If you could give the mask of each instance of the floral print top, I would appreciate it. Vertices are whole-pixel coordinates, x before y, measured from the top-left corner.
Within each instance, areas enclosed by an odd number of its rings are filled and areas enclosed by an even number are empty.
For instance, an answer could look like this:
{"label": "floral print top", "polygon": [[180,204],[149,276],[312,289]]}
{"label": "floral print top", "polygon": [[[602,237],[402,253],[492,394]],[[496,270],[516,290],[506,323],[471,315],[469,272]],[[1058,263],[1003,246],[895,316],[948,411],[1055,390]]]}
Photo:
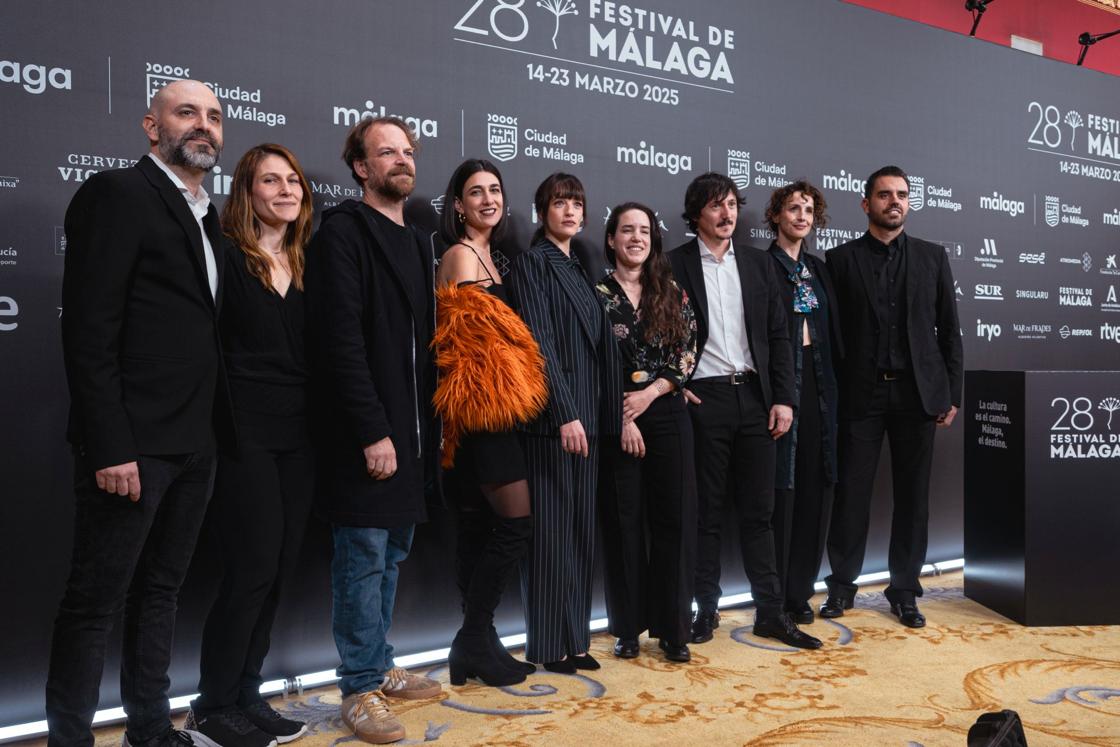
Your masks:
{"label": "floral print top", "polygon": [[653,342],[647,341],[640,308],[635,309],[624,291],[612,274],[607,274],[595,287],[605,308],[614,333],[623,364],[625,391],[639,390],[661,377],[673,383],[676,395],[694,372],[697,360],[697,322],[686,293],[672,280],[672,289],[681,295],[682,309],[688,332],[686,340],[671,344],[656,337]]}

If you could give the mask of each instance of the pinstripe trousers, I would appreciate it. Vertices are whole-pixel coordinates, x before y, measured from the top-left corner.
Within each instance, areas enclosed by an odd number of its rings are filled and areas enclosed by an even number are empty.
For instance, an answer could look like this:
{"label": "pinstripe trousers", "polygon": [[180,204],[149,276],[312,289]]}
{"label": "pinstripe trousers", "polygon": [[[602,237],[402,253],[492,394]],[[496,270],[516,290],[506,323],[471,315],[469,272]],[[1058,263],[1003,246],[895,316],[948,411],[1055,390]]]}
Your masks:
{"label": "pinstripe trousers", "polygon": [[527,630],[526,659],[533,663],[551,662],[588,651],[590,642],[589,627],[592,597],[593,560],[596,525],[596,489],[599,457],[597,438],[588,436],[589,454],[588,458],[564,452],[559,437],[528,435],[524,439],[534,522],[533,547],[523,566],[522,578]]}

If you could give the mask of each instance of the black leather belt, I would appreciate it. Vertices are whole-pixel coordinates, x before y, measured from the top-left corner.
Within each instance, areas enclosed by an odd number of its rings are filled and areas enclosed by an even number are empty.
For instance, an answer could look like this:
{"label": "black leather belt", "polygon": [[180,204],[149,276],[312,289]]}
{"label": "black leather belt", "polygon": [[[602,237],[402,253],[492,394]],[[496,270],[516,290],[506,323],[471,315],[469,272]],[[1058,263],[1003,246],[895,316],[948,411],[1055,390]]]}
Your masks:
{"label": "black leather belt", "polygon": [[752,370],[737,372],[724,375],[699,378],[692,379],[693,382],[708,383],[718,383],[734,385],[739,385],[747,383],[757,376],[756,372]]}

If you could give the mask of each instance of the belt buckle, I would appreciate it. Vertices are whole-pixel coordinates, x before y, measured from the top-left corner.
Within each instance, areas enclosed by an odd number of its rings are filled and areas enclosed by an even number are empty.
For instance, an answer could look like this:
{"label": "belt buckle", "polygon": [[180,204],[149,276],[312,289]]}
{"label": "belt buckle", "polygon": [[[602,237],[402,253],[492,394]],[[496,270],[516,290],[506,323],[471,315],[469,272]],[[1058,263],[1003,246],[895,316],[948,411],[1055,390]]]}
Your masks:
{"label": "belt buckle", "polygon": [[883,381],[890,382],[899,379],[896,373],[892,371],[884,371],[881,375]]}
{"label": "belt buckle", "polygon": [[747,378],[747,373],[743,372],[732,372],[729,376],[729,383],[732,385],[740,385],[746,382]]}

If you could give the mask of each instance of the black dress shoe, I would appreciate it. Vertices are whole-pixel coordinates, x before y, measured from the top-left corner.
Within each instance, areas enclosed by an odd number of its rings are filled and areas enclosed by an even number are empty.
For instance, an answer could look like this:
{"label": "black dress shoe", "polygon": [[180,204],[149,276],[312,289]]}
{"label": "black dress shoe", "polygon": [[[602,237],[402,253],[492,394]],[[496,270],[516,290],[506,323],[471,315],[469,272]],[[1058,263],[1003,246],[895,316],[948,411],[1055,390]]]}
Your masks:
{"label": "black dress shoe", "polygon": [[661,638],[658,645],[665,655],[666,659],[675,662],[687,663],[691,659],[688,647],[684,644],[675,644]]}
{"label": "black dress shoe", "polygon": [[919,610],[915,602],[891,603],[891,611],[900,621],[904,625],[911,628],[923,628],[926,624],[926,619]]}
{"label": "black dress shoe", "polygon": [[601,668],[599,662],[589,653],[568,657],[567,661],[571,661],[575,668],[581,670],[597,670]]}
{"label": "black dress shoe", "polygon": [[543,664],[544,668],[551,672],[565,674],[574,674],[576,670],[576,665],[572,662],[571,657],[553,662],[547,662]]}
{"label": "black dress shoe", "polygon": [[713,636],[713,630],[719,627],[719,615],[718,611],[701,611],[697,612],[693,620],[691,630],[691,642],[699,644],[712,640]]}
{"label": "black dress shoe", "polygon": [[829,619],[842,617],[845,610],[853,608],[854,604],[853,599],[844,597],[834,596],[830,594],[821,606],[819,614],[822,618]]}
{"label": "black dress shoe", "polygon": [[814,613],[808,602],[802,602],[800,603],[788,604],[785,611],[790,617],[793,622],[799,625],[805,625],[812,624],[815,619]]}
{"label": "black dress shoe", "polygon": [[820,640],[801,631],[797,627],[787,614],[783,613],[776,616],[757,619],[753,627],[753,633],[757,636],[777,639],[790,646],[806,649],[818,649],[823,645]]}
{"label": "black dress shoe", "polygon": [[624,659],[638,658],[640,649],[638,640],[629,638],[618,638],[614,647],[613,652],[616,657]]}

